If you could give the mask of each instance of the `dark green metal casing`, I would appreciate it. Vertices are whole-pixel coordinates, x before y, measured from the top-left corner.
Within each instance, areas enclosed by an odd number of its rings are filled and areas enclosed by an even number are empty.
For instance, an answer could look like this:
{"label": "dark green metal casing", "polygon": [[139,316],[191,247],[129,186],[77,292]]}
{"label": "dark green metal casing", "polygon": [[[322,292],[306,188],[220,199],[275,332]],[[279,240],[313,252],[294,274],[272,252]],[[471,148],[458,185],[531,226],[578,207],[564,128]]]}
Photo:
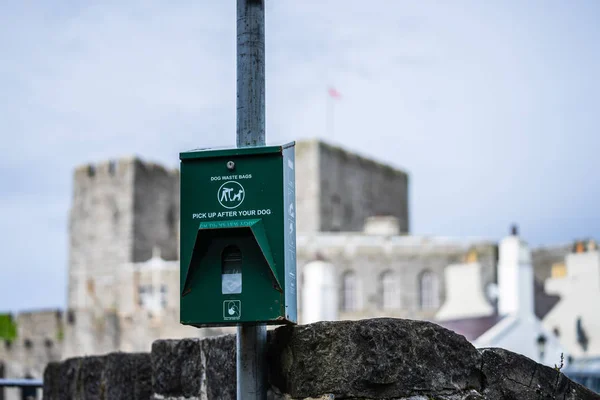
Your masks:
{"label": "dark green metal casing", "polygon": [[297,322],[295,190],[295,169],[294,142],[280,146],[196,150],[181,153],[180,280],[180,311],[181,323],[198,327],[215,326],[230,326],[247,323],[284,324]]}

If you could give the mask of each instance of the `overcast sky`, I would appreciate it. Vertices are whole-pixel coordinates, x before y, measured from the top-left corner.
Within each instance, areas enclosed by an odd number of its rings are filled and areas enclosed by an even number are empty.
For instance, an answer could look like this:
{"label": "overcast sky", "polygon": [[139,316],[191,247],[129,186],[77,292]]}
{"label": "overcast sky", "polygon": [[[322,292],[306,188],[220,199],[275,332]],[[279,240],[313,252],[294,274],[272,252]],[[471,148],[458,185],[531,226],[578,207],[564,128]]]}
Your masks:
{"label": "overcast sky", "polygon": [[[513,221],[520,223],[522,235],[533,245],[565,243],[580,237],[600,237],[599,119],[600,109],[600,2],[593,0],[470,1],[330,0],[267,0],[267,142],[326,136],[327,87],[333,86],[344,96],[335,104],[335,136],[326,139],[411,172],[411,226],[415,234],[500,239]],[[235,144],[235,1],[196,0],[82,1],[4,1],[0,7],[0,117],[3,153],[0,159],[0,244],[4,261],[0,269],[0,310],[22,310],[65,305],[67,260],[67,217],[71,199],[72,170],[78,164],[134,154],[175,167],[178,163],[178,152],[192,148]]]}

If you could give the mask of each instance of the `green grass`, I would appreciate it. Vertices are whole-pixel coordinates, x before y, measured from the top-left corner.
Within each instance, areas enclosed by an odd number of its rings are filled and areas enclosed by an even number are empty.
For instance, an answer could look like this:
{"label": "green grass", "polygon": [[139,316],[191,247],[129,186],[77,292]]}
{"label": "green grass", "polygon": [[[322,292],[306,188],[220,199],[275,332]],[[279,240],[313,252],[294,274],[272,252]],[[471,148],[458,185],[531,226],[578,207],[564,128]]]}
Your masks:
{"label": "green grass", "polygon": [[15,322],[11,314],[0,314],[0,338],[9,341],[13,341],[17,336],[17,327]]}

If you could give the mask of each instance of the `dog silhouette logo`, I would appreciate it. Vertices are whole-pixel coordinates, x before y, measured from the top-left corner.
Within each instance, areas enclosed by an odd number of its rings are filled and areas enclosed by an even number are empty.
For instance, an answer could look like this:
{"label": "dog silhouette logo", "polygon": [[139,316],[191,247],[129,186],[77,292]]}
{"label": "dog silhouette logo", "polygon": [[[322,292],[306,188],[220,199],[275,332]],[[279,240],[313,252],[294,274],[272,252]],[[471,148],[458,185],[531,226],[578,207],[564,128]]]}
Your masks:
{"label": "dog silhouette logo", "polygon": [[219,203],[224,207],[228,209],[234,209],[241,205],[245,198],[245,191],[242,185],[235,181],[228,181],[221,185],[218,191],[217,196]]}

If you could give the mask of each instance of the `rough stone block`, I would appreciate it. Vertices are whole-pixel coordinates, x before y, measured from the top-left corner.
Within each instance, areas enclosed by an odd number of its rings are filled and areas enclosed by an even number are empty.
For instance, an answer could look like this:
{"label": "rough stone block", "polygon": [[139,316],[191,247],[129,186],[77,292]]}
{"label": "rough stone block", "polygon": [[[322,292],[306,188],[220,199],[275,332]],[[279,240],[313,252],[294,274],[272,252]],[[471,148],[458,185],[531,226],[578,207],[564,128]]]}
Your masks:
{"label": "rough stone block", "polygon": [[103,379],[103,376],[105,364],[105,357],[99,357],[94,357],[80,358],[80,367],[78,377],[78,382],[76,386],[77,393],[75,394],[76,398],[79,398],[87,400],[101,400],[105,399],[105,390],[106,390]]}
{"label": "rough stone block", "polygon": [[60,374],[58,397],[59,400],[67,400],[76,399],[77,382],[79,375],[79,371],[81,363],[81,358],[70,358],[61,363]]}
{"label": "rough stone block", "polygon": [[134,353],[130,354],[122,353],[113,353],[105,356],[104,383],[105,387],[106,399],[141,400],[151,399],[152,394],[152,371],[150,354],[144,353]]}
{"label": "rough stone block", "polygon": [[206,397],[209,400],[236,400],[236,335],[223,335],[221,336],[207,338],[202,340],[202,347],[205,359]]}
{"label": "rough stone block", "polygon": [[271,337],[269,349],[269,382],[293,398],[303,398],[331,393],[337,397],[397,398],[436,393],[440,395],[464,392],[481,387],[480,354],[464,337],[431,323],[420,321],[381,318],[351,322],[323,322],[302,326],[287,326],[276,329]]}
{"label": "rough stone block", "polygon": [[505,399],[533,400],[542,399],[587,400],[599,400],[600,396],[592,392],[586,388],[570,380],[566,376],[555,369],[539,364],[524,356],[503,349],[491,348],[482,350],[482,371],[484,375],[484,394],[486,399],[494,400]]}
{"label": "rough stone block", "polygon": [[50,362],[46,367],[44,371],[43,380],[44,384],[43,389],[43,398],[47,400],[56,400],[60,399],[60,387],[61,377],[62,363],[56,362]]}
{"label": "rough stone block", "polygon": [[188,398],[201,395],[202,381],[204,374],[204,367],[201,353],[202,347],[200,339],[184,339],[182,340],[158,340],[153,343],[151,356],[152,362],[154,393],[160,395],[167,397],[173,397],[182,396]]}

